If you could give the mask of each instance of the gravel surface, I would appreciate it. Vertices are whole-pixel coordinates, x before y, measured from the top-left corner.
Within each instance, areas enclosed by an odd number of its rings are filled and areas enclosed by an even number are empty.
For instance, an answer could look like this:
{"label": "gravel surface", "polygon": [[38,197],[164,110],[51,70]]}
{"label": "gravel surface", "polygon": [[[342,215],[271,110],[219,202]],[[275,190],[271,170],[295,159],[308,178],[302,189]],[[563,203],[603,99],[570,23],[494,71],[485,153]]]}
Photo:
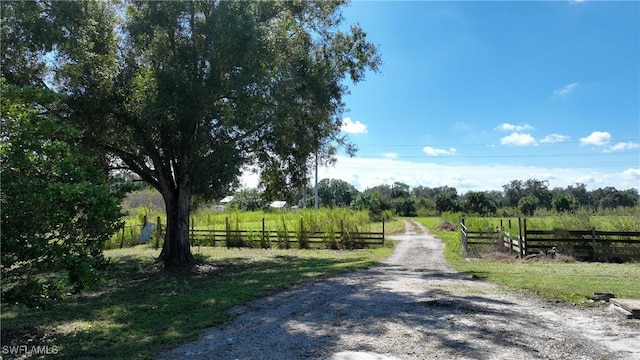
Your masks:
{"label": "gravel surface", "polygon": [[205,330],[199,340],[161,354],[160,359],[330,359],[334,360],[397,359],[640,359],[640,320],[629,320],[609,305],[585,309],[566,304],[546,301],[457,273],[448,267],[442,256],[443,245],[416,222],[407,222],[406,234],[393,238],[400,240],[393,255],[381,264],[368,270],[352,273],[321,281],[304,284],[233,310],[235,318],[221,326]]}

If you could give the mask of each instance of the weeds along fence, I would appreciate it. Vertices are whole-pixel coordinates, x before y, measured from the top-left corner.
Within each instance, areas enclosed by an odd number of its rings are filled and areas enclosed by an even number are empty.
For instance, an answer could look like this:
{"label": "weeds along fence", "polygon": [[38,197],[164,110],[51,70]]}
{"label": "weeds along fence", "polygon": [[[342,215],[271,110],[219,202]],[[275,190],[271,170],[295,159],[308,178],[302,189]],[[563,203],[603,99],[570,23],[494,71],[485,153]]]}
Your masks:
{"label": "weeds along fence", "polygon": [[640,231],[604,231],[593,228],[588,230],[549,230],[527,229],[527,219],[519,219],[517,233],[513,234],[503,228],[502,223],[494,230],[471,230],[466,227],[464,219],[461,220],[461,239],[463,251],[466,256],[470,254],[478,255],[489,250],[505,250],[522,257],[535,254],[550,253],[567,255],[583,261],[603,261],[607,262],[640,261]]}
{"label": "weeds along fence", "polygon": [[304,249],[309,248],[350,249],[357,249],[384,245],[385,238],[384,231],[385,224],[383,220],[381,232],[361,231],[356,227],[346,225],[340,220],[340,228],[336,230],[329,230],[325,231],[308,227],[301,218],[298,225],[292,230],[285,225],[278,229],[267,229],[264,217],[261,229],[246,230],[240,229],[237,225],[232,227],[227,217],[225,223],[225,229],[196,229],[192,222],[190,233],[191,244],[197,246],[255,247],[268,248],[272,247],[285,248],[295,247]]}
{"label": "weeds along fence", "polygon": [[[232,226],[227,216],[225,220],[224,229],[206,229],[195,226],[195,220],[191,220],[189,232],[190,244],[194,246],[217,246],[267,248],[275,247],[280,248],[300,248],[357,249],[384,246],[385,240],[385,224],[383,220],[381,232],[359,230],[357,226],[346,225],[342,220],[338,229],[323,230],[306,225],[302,217],[296,226],[288,226],[284,223],[277,229],[268,229],[264,217],[262,220],[260,229],[240,229],[238,223]],[[161,245],[165,235],[165,229],[159,216],[154,224],[149,224],[145,216],[143,224],[133,225],[123,225],[120,232],[119,247],[132,246],[143,243],[153,243],[157,249]]]}

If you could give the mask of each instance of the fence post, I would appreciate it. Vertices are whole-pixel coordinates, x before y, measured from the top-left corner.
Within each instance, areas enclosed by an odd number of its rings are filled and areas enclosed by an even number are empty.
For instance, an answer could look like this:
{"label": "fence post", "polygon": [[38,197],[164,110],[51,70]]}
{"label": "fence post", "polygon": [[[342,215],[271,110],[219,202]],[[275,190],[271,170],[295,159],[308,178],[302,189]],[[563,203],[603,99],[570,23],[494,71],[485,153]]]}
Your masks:
{"label": "fence post", "polygon": [[121,250],[123,247],[124,239],[126,223],[124,222],[123,221],[122,228],[121,237],[120,246]]}
{"label": "fence post", "polygon": [[[263,244],[267,244],[265,238],[265,219],[263,216],[262,221],[262,236]],[[268,246],[270,247],[270,240],[269,238],[269,242]]]}
{"label": "fence post", "polygon": [[595,227],[593,228],[592,229],[592,252],[593,260],[597,260],[596,249],[596,231]]}
{"label": "fence post", "polygon": [[526,256],[527,254],[526,223],[526,218],[522,218],[522,227],[520,223],[521,219],[519,216],[519,230],[520,234],[519,239],[520,251],[521,249],[522,256]]}
{"label": "fence post", "polygon": [[229,247],[230,233],[229,218],[227,217],[225,217],[225,233],[226,245],[228,249]]}
{"label": "fence post", "polygon": [[466,256],[467,256],[468,252],[468,247],[466,234],[466,230],[465,221],[463,217],[461,220],[461,239],[463,251],[463,255]]}
{"label": "fence post", "polygon": [[156,251],[159,247],[159,240],[161,236],[162,228],[161,219],[159,215],[157,218],[156,236],[155,247]]}
{"label": "fence post", "polygon": [[385,220],[383,217],[382,222],[382,243],[384,246],[385,238]]}
{"label": "fence post", "polygon": [[300,231],[299,235],[298,244],[299,249],[306,248],[310,247],[309,246],[309,242],[304,233],[304,228],[303,219],[301,216],[300,221]]}
{"label": "fence post", "polygon": [[340,242],[343,243],[344,239],[344,234],[343,219],[341,219],[340,222]]}

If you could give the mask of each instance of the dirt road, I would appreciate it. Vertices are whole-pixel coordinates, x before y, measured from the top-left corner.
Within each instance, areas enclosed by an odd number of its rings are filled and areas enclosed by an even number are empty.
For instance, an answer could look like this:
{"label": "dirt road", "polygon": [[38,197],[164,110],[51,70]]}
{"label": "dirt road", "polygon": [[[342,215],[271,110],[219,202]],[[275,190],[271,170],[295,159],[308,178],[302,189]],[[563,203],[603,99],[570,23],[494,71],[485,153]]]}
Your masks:
{"label": "dirt road", "polygon": [[457,273],[448,268],[442,256],[443,244],[427,233],[420,224],[408,221],[405,235],[395,237],[399,242],[393,255],[383,263],[368,270],[302,285],[236,309],[237,316],[227,324],[206,330],[199,340],[162,354],[161,359],[474,359],[640,359],[640,321],[626,319],[618,312],[607,306],[590,309],[579,309],[567,304],[551,303]]}

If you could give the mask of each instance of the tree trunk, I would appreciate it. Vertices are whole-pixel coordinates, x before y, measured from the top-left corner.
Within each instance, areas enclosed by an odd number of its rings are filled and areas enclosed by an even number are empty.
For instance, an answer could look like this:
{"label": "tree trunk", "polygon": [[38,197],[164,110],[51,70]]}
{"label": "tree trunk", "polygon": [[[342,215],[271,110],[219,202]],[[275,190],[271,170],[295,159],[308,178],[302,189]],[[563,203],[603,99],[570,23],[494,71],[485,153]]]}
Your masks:
{"label": "tree trunk", "polygon": [[186,266],[190,266],[195,262],[191,252],[189,238],[190,193],[189,189],[180,188],[174,192],[171,191],[167,194],[163,194],[164,196],[167,218],[166,232],[165,239],[162,251],[159,257],[167,267]]}

